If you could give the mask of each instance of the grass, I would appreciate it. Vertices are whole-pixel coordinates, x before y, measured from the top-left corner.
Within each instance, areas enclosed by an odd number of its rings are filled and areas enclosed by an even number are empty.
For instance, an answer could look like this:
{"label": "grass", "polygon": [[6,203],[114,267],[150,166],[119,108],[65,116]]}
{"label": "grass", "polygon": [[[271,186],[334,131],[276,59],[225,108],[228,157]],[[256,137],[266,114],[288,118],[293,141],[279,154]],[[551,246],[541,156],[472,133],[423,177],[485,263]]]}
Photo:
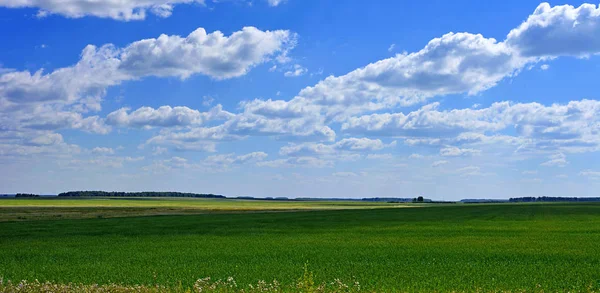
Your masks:
{"label": "grass", "polygon": [[358,280],[362,289],[368,291],[547,291],[600,291],[600,204],[510,204],[433,206],[415,209],[370,209],[299,211],[280,213],[217,213],[194,215],[135,217],[99,219],[13,221],[0,223],[0,275],[6,280],[36,280],[63,283],[143,285],[175,287],[180,284],[191,288],[198,278],[210,277],[214,280],[233,277],[239,286],[244,287],[262,280],[269,282],[275,279],[284,286],[296,284],[306,262],[316,285],[338,279],[349,285]]}

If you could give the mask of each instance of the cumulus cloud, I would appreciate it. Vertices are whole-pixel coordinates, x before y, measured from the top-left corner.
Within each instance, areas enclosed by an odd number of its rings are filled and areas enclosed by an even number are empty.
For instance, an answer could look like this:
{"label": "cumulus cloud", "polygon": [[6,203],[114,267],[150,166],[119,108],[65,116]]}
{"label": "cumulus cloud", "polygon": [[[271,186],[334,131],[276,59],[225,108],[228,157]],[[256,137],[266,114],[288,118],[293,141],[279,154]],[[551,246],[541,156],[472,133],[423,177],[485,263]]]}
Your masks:
{"label": "cumulus cloud", "polygon": [[0,131],[0,159],[7,159],[26,158],[31,159],[37,156],[62,157],[69,157],[78,154],[82,151],[79,146],[73,144],[69,144],[65,142],[61,134],[43,130],[32,130],[28,131]]}
{"label": "cumulus cloud", "polygon": [[[101,110],[100,104],[108,88],[129,80],[137,80],[149,76],[186,78],[194,74],[202,74],[218,80],[244,75],[255,66],[289,51],[295,42],[295,35],[286,30],[262,31],[253,27],[246,27],[225,37],[220,31],[208,33],[201,27],[185,37],[162,35],[158,37],[134,42],[122,49],[109,44],[99,47],[87,45],[82,52],[80,60],[73,66],[60,68],[48,73],[41,70],[32,73],[28,71],[1,71],[0,79],[0,125],[3,130],[24,131],[43,130],[79,129],[87,132],[105,134],[111,131],[111,126],[124,127],[180,127],[198,125],[211,120],[228,120],[234,115],[222,110],[220,105],[207,112],[201,112],[185,107],[176,107],[164,106],[157,109],[143,107],[132,112],[127,108],[122,108],[108,115],[106,119],[95,116],[85,116],[88,112]],[[210,143],[193,148],[215,149]]]}
{"label": "cumulus cloud", "polygon": [[204,162],[206,165],[222,168],[227,168],[233,165],[239,165],[248,163],[255,162],[263,161],[268,155],[263,152],[253,152],[243,155],[236,156],[233,154],[223,154],[210,156],[205,159]]}
{"label": "cumulus cloud", "polygon": [[[340,76],[329,76],[315,85],[304,88],[297,96],[288,101],[266,101],[252,104],[254,111],[260,111],[261,106],[270,109],[270,115],[276,116],[283,115],[275,112],[288,113],[289,109],[317,112],[331,119],[342,121],[353,115],[401,106],[413,105],[435,96],[465,93],[473,95],[491,88],[507,77],[515,76],[527,66],[551,58],[563,56],[579,56],[593,54],[600,52],[599,42],[594,39],[598,37],[596,26],[597,10],[594,5],[582,5],[578,9],[567,5],[551,7],[544,3],[539,6],[526,22],[510,32],[503,42],[477,34],[463,33],[449,33],[432,40],[421,50],[411,53],[401,54],[372,63]],[[537,39],[550,40],[547,42],[536,42]],[[273,104],[279,105],[275,111]]]}
{"label": "cumulus cloud", "polygon": [[518,27],[509,32],[506,43],[517,51],[523,57],[555,57],[568,55],[581,57],[596,54],[600,51],[600,34],[596,33],[600,30],[600,8],[593,4],[583,4],[576,8],[570,5],[556,6],[552,7],[547,3],[542,3],[535,10],[533,14],[529,16],[527,20]]}
{"label": "cumulus cloud", "polygon": [[152,76],[174,76],[182,78],[186,78],[193,74],[202,74],[218,79],[224,79],[244,75],[254,66],[264,62],[276,53],[283,53],[295,44],[295,35],[286,30],[262,31],[253,27],[245,27],[240,31],[235,32],[228,37],[219,31],[208,34],[203,28],[196,29],[186,37],[162,35],[155,39],[146,39],[132,43],[121,51],[119,69],[124,72],[134,77]]}
{"label": "cumulus cloud", "polygon": [[92,153],[97,154],[102,154],[111,155],[115,153],[114,149],[106,147],[96,147],[92,149]]}
{"label": "cumulus cloud", "polygon": [[476,149],[465,148],[461,148],[450,146],[449,147],[445,147],[440,150],[440,155],[443,156],[450,157],[465,156],[476,155],[481,153],[481,151]]}
{"label": "cumulus cloud", "polygon": [[380,150],[387,147],[392,147],[396,145],[395,141],[389,144],[385,144],[380,139],[358,138],[345,138],[333,144],[326,144],[310,143],[296,144],[285,146],[280,149],[280,155],[291,156],[293,157],[321,155],[332,155],[341,152],[352,152],[373,151]]}
{"label": "cumulus cloud", "polygon": [[200,125],[206,122],[214,120],[226,120],[231,118],[235,115],[223,110],[221,105],[217,105],[208,112],[202,112],[183,106],[176,107],[166,106],[162,106],[156,109],[149,107],[142,107],[132,112],[127,108],[122,108],[109,114],[106,119],[106,123],[110,125],[121,126],[135,127],[139,128],[144,127],[168,127],[185,126]]}
{"label": "cumulus cloud", "polygon": [[[158,17],[165,18],[171,16],[174,7],[181,4],[191,4],[206,5],[207,0],[133,0],[111,1],[77,0],[0,0],[0,7],[15,8],[38,8],[37,17],[45,17],[51,14],[57,14],[72,18],[79,18],[87,16],[93,16],[103,18],[109,18],[122,21],[127,21],[144,20],[148,14],[152,14]],[[276,6],[287,1],[283,0],[267,0],[269,6]]]}
{"label": "cumulus cloud", "polygon": [[125,163],[139,162],[144,160],[144,156],[136,157],[129,157],[131,156],[123,157],[103,155],[101,156],[89,159],[74,159],[67,162],[67,163],[63,166],[67,168],[78,169],[88,168],[90,166],[96,166],[106,168],[123,168]]}
{"label": "cumulus cloud", "polygon": [[[592,100],[572,101],[566,104],[554,104],[547,106],[537,103],[522,103],[500,102],[492,104],[489,108],[474,109],[468,108],[464,109],[438,110],[439,104],[435,103],[428,105],[407,114],[397,113],[374,114],[351,118],[342,125],[342,130],[353,133],[359,133],[369,135],[380,135],[407,138],[406,143],[410,145],[422,144],[439,145],[446,143],[468,144],[488,142],[500,142],[523,145],[523,147],[544,150],[562,149],[574,152],[589,151],[597,149],[600,145],[600,101]],[[508,130],[515,131],[518,137],[509,136],[502,133]],[[493,136],[485,135],[488,133],[497,133]]]}
{"label": "cumulus cloud", "polygon": [[394,158],[395,157],[391,154],[387,153],[388,154],[368,154],[366,157],[366,159],[375,160],[390,160]]}
{"label": "cumulus cloud", "polygon": [[162,35],[157,38],[146,39],[135,42],[123,48],[117,48],[111,44],[100,47],[89,45],[83,50],[80,61],[73,66],[58,69],[45,75],[42,70],[32,73],[25,71],[14,71],[0,75],[0,98],[4,101],[5,107],[12,103],[28,103],[43,101],[59,101],[72,102],[88,97],[97,97],[103,95],[107,87],[118,84],[124,81],[142,78],[148,76],[170,76],[185,78],[193,74],[202,74],[217,79],[231,78],[243,75],[254,66],[266,61],[270,57],[289,49],[289,45],[294,42],[295,36],[288,31],[281,30],[273,31],[262,31],[253,27],[246,27],[228,36],[218,31],[209,34],[202,28],[198,28],[186,37]]}
{"label": "cumulus cloud", "polygon": [[414,153],[410,155],[409,158],[410,159],[420,159],[424,158],[424,156],[420,154],[418,154]]}
{"label": "cumulus cloud", "polygon": [[286,77],[296,77],[301,76],[307,73],[308,70],[300,65],[299,64],[295,64],[291,70],[285,72],[284,75]]}

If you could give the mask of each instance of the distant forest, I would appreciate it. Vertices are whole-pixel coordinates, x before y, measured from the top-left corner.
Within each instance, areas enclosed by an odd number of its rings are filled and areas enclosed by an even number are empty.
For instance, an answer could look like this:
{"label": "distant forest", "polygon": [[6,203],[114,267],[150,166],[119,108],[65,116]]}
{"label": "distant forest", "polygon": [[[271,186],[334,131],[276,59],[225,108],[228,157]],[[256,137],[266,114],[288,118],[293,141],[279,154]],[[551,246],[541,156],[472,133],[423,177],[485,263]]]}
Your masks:
{"label": "distant forest", "polygon": [[94,191],[71,191],[58,194],[58,197],[183,197],[206,198],[227,198],[223,195],[207,194],[188,193],[174,192],[116,192]]}
{"label": "distant forest", "polygon": [[39,195],[37,194],[20,193],[19,193],[18,192],[15,196],[15,197],[20,198],[24,198],[39,197]]}
{"label": "distant forest", "polygon": [[600,201],[600,197],[591,197],[587,198],[575,197],[520,197],[518,198],[511,198],[510,197],[509,202],[596,202]]}

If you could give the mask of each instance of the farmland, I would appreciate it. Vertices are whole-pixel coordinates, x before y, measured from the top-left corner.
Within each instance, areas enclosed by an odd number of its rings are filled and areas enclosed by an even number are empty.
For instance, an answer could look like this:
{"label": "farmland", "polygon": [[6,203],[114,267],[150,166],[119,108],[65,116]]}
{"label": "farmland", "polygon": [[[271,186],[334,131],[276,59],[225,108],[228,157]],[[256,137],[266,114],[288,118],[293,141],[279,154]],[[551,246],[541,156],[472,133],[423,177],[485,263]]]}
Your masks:
{"label": "farmland", "polygon": [[414,205],[381,203],[346,201],[276,201],[221,199],[173,198],[90,198],[68,199],[53,199],[14,199],[0,200],[0,221],[61,219],[102,218],[161,215],[175,215],[217,213],[262,212],[317,210],[364,209],[399,207],[414,207]]}
{"label": "farmland", "polygon": [[[6,280],[52,281],[58,283],[154,285],[191,287],[198,278],[226,279],[233,276],[240,288],[261,280],[269,282],[275,279],[282,284],[294,284],[303,273],[304,264],[312,272],[316,283],[329,282],[338,279],[349,284],[358,281],[362,289],[368,291],[588,291],[600,289],[600,204],[554,203],[548,204],[430,205],[400,208],[404,205],[331,202],[238,202],[224,203],[217,200],[78,200],[1,200],[0,232],[0,275]],[[85,212],[89,208],[112,209],[159,209],[166,204],[174,215],[159,215],[139,213],[129,217],[122,210],[114,217],[91,216]],[[69,219],[55,218],[52,209],[71,209],[80,211]],[[10,212],[22,213],[29,208],[52,216],[11,217]],[[179,209],[184,210],[196,204],[195,213],[177,214]]]}

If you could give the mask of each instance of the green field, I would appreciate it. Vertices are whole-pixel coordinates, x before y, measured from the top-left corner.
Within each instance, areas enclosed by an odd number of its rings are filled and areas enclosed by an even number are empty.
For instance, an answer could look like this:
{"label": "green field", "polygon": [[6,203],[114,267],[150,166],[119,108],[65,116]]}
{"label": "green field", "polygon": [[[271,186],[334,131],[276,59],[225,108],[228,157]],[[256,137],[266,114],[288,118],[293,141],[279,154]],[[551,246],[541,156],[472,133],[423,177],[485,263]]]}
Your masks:
{"label": "green field", "polygon": [[[136,284],[175,286],[180,282],[189,288],[197,279],[210,276],[214,279],[234,277],[239,287],[275,279],[284,284],[294,284],[302,274],[305,262],[318,283],[339,279],[348,284],[358,280],[363,291],[575,291],[598,291],[600,287],[600,204],[549,204],[427,205],[416,208],[397,208],[392,204],[364,205],[360,203],[233,202],[221,203],[216,200],[91,200],[75,199],[62,202],[54,200],[0,200],[1,213],[0,232],[0,275],[6,280],[47,280],[59,283],[73,282],[87,284],[101,283]],[[88,218],[85,211],[91,207],[116,208],[113,203],[122,208],[152,209],[152,205],[184,205],[170,208],[187,208],[194,205],[223,207],[204,214],[126,217],[121,211],[116,218]],[[34,210],[44,206],[51,215],[51,209],[82,209],[79,213],[84,219],[43,219],[36,217],[12,220],[9,212],[25,210],[29,207]],[[266,210],[290,209],[286,212],[258,212],[260,204]],[[224,205],[233,205],[234,212],[228,210]],[[322,209],[311,211],[297,211],[310,208]]]}

